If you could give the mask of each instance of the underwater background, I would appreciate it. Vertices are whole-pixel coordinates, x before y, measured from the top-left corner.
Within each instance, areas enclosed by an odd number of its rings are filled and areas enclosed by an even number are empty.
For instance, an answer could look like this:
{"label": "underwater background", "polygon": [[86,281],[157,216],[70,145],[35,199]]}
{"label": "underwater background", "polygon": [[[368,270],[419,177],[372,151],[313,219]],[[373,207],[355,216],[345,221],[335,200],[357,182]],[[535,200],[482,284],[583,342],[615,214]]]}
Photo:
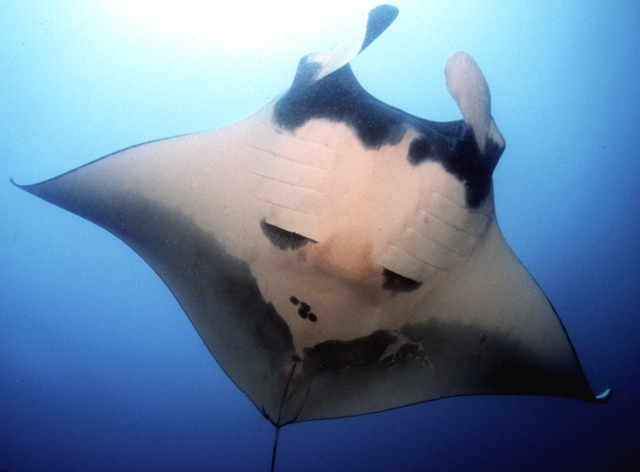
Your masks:
{"label": "underwater background", "polygon": [[[97,226],[19,190],[8,182],[10,177],[23,184],[39,182],[136,143],[217,127],[247,116],[288,87],[302,55],[338,45],[362,26],[365,13],[379,2],[338,0],[256,2],[138,1],[44,1],[0,2],[0,436],[0,471],[160,471],[269,470],[274,428],[219,368],[167,288],[145,262],[119,240]],[[367,416],[295,424],[281,429],[276,471],[482,471],[567,471],[640,470],[640,40],[640,4],[636,1],[405,1],[393,2],[401,9],[397,21],[351,64],[361,84],[378,99],[426,119],[459,120],[460,113],[445,87],[443,68],[448,55],[459,48],[471,53],[483,71],[491,88],[493,116],[508,145],[493,176],[497,216],[506,239],[555,305],[596,395],[611,387],[614,398],[605,406],[563,398],[527,396],[471,396],[444,399]]]}

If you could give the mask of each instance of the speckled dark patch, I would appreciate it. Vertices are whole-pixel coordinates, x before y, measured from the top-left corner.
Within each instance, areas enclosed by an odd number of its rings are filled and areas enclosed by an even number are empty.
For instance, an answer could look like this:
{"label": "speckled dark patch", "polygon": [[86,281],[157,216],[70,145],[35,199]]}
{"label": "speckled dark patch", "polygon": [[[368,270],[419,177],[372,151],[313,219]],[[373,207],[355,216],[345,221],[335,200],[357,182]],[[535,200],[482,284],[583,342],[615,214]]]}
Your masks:
{"label": "speckled dark patch", "polygon": [[384,103],[369,94],[358,82],[348,64],[318,81],[313,81],[319,65],[305,57],[300,62],[292,85],[274,106],[273,121],[282,128],[294,131],[312,119],[324,119],[335,122],[343,122],[352,128],[365,149],[378,149],[385,144],[395,145],[399,143],[409,128],[413,128],[420,136],[412,142],[407,157],[409,163],[416,166],[428,161],[438,162],[457,179],[465,185],[467,206],[477,209],[491,189],[491,179],[493,171],[503,151],[490,139],[485,153],[480,152],[472,132],[463,120],[448,122],[437,122],[419,118]]}

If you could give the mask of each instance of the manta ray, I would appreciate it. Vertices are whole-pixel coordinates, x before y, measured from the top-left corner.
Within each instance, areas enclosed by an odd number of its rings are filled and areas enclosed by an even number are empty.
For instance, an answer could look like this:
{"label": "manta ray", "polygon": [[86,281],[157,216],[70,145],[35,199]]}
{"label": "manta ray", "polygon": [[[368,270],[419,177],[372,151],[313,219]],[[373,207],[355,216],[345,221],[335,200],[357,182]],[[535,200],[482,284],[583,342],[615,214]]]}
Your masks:
{"label": "manta ray", "polygon": [[384,4],[369,11],[363,28],[338,47],[302,57],[290,88],[247,118],[217,129],[144,143],[111,154],[45,182],[17,187],[101,226],[125,242],[149,264],[168,287],[223,370],[276,429],[272,470],[280,427],[296,422],[367,414],[451,396],[477,394],[520,394],[553,395],[603,403],[611,397],[610,389],[597,397],[590,388],[564,327],[549,300],[509,247],[496,221],[492,175],[506,144],[493,118],[488,84],[475,61],[466,52],[454,52],[445,64],[446,86],[464,119],[441,123],[413,116],[376,99],[359,84],[349,64],[395,20],[399,10]]}

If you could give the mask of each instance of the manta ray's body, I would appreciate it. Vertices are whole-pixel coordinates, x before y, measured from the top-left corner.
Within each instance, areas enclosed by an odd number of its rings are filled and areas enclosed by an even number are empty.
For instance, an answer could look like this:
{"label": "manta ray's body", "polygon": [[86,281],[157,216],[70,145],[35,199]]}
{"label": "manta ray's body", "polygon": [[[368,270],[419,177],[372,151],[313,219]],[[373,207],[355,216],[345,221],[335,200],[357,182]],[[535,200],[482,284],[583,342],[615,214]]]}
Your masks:
{"label": "manta ray's body", "polygon": [[347,64],[395,20],[397,9],[383,5],[369,12],[365,28],[336,49],[304,57],[292,85],[282,96],[245,119],[219,129],[147,143],[120,151],[46,182],[21,188],[98,224],[119,237],[147,261],[169,287],[223,370],[276,427],[299,421],[363,414],[454,395],[475,394],[545,394],[597,401],[586,380],[567,335],[550,302],[505,242],[496,221],[491,176],[505,145],[491,115],[489,89],[472,57],[460,52],[450,56],[445,69],[447,85],[465,120],[440,123],[419,119],[376,100],[360,86]]}

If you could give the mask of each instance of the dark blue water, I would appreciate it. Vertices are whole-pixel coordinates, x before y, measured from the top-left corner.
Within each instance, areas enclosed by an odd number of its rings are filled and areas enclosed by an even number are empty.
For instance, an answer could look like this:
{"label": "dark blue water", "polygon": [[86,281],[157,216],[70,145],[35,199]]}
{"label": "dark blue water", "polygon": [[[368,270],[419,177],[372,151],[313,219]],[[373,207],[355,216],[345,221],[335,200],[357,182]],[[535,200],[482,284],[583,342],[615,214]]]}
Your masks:
{"label": "dark blue water", "polygon": [[[210,9],[195,8],[183,14],[128,2],[47,2],[34,0],[0,5],[0,110],[0,471],[151,471],[268,470],[274,429],[217,366],[167,288],[139,257],[106,231],[9,185],[9,177],[26,184],[49,178],[131,144],[219,126],[248,115],[288,86],[300,56],[338,44],[359,27],[370,2],[330,2],[311,11],[272,1],[258,11],[240,1]],[[470,52],[483,70],[491,87],[494,117],[508,144],[494,176],[497,214],[507,240],[549,296],[562,319],[595,392],[611,387],[615,397],[604,407],[559,397],[477,397],[451,398],[369,416],[292,425],[281,431],[276,470],[418,471],[481,470],[568,471],[636,470],[640,465],[640,255],[640,76],[639,7],[637,1],[552,1],[460,2],[397,2],[401,16],[352,66],[362,85],[381,100],[427,119],[456,120],[460,114],[446,90],[442,70],[447,56],[458,48]]]}

